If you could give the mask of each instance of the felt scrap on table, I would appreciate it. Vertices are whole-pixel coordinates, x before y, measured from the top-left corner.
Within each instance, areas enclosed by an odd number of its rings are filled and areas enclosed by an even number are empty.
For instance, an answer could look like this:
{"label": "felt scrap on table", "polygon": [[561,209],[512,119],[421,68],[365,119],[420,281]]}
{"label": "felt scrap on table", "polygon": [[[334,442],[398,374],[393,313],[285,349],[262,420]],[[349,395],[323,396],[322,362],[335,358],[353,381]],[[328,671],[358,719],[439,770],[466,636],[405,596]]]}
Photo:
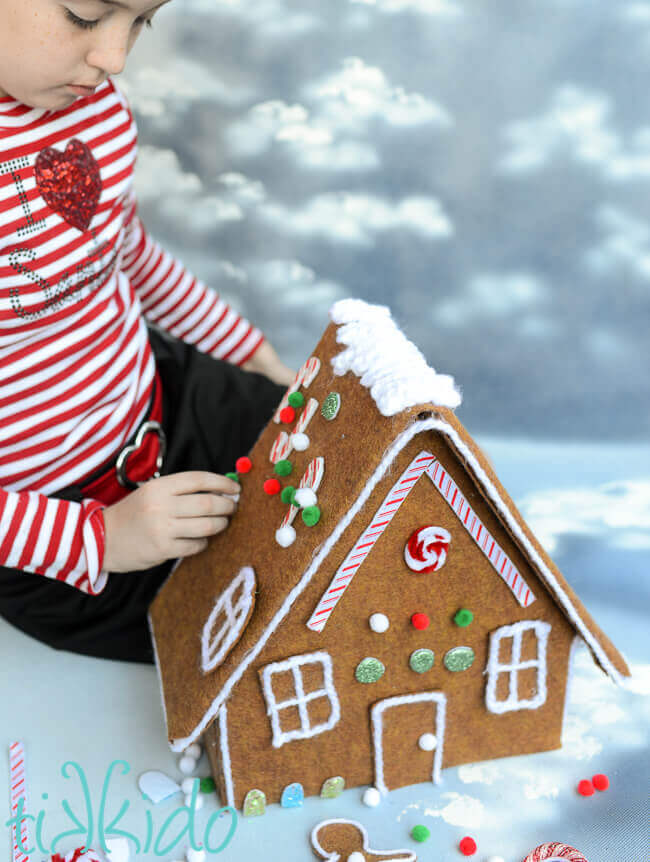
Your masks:
{"label": "felt scrap on table", "polygon": [[138,782],[139,789],[154,805],[181,791],[181,786],[175,781],[164,773],[156,770],[143,772],[139,777]]}

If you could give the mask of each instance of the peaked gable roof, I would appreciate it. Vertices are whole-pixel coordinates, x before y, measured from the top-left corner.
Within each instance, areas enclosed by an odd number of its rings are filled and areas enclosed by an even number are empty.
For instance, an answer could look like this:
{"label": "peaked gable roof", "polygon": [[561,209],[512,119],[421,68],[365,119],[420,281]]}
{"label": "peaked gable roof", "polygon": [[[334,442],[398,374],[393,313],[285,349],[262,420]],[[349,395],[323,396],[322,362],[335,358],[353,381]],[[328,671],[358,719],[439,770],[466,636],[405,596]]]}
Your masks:
{"label": "peaked gable roof", "polygon": [[[321,361],[320,370],[303,394],[322,403],[331,390],[340,393],[342,407],[339,419],[329,424],[319,414],[308,427],[310,446],[292,456],[299,476],[316,456],[324,457],[325,473],[317,498],[323,517],[313,529],[298,523],[295,543],[282,548],[274,537],[286,508],[278,499],[265,496],[261,483],[273,472],[269,456],[282,426],[270,421],[250,453],[254,469],[243,477],[239,507],[227,531],[213,538],[204,553],[185,559],[160,590],[150,609],[150,624],[155,646],[170,743],[179,752],[202,734],[279,625],[289,616],[294,601],[305,591],[341,537],[347,543],[358,540],[357,514],[374,515],[366,506],[371,494],[391,472],[395,459],[417,434],[442,434],[475,485],[580,636],[586,641],[599,665],[617,682],[630,673],[623,658],[599,629],[528,528],[480,450],[450,410],[430,402],[408,404],[410,397],[395,389],[389,366],[364,362],[360,355],[350,368],[347,360],[336,369],[342,343],[350,350],[350,331],[342,332],[353,320],[329,326],[314,353]],[[255,608],[239,640],[235,639],[222,663],[206,674],[201,667],[202,632],[215,603],[245,566],[254,570],[257,586]],[[345,307],[348,319],[353,308],[361,312],[368,337],[372,337],[373,325],[357,300]],[[438,396],[460,401],[452,381],[447,377]],[[388,390],[387,415],[382,415],[378,404]],[[386,344],[386,336],[373,342]],[[318,646],[318,634],[314,632],[314,646]]]}

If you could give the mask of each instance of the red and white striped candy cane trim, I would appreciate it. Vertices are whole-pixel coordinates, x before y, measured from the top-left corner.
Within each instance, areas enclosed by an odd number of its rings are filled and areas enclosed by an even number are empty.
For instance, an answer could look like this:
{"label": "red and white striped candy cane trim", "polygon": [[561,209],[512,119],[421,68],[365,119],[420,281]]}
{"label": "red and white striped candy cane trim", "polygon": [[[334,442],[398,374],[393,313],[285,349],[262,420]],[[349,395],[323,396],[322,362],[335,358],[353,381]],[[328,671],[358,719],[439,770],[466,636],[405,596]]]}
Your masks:
{"label": "red and white striped candy cane trim", "polygon": [[554,860],[569,860],[569,862],[589,862],[581,852],[570,846],[559,842],[554,842],[541,845],[536,848],[524,858],[523,862],[554,862]]}
{"label": "red and white striped candy cane trim", "polygon": [[342,563],[306,625],[314,631],[322,631],[330,615],[356,573],[420,477],[426,472],[478,546],[509,587],[520,604],[525,607],[532,603],[535,598],[523,578],[471,508],[453,481],[431,453],[423,451],[417,455],[392,488],[377,511],[370,524],[357,541]]}
{"label": "red and white striped candy cane trim", "polygon": [[[324,473],[324,467],[325,465],[323,457],[316,457],[309,464],[299,483],[299,488],[310,488],[316,493],[321,483]],[[291,524],[299,510],[299,507],[291,505],[284,517],[280,527],[284,527]]]}
{"label": "red and white striped candy cane trim", "polygon": [[[25,756],[24,743],[17,741],[11,743],[9,749],[10,773],[10,793],[11,815],[15,816],[18,810],[18,805],[21,797],[24,801],[23,813],[27,813],[27,802]],[[15,824],[11,832],[13,862],[29,862],[29,857],[21,851],[18,844]],[[27,820],[23,819],[20,825],[20,834],[23,847],[28,848]]]}
{"label": "red and white striped candy cane trim", "polygon": [[308,388],[311,383],[319,372],[321,364],[319,358],[311,356],[303,365],[299,370],[294,381],[287,390],[275,413],[273,418],[275,423],[281,423],[280,413],[289,403],[288,399],[291,394],[299,389],[301,385]]}
{"label": "red and white striped candy cane trim", "polygon": [[[290,435],[283,430],[277,437],[271,449],[270,456],[270,461],[274,464],[281,460],[286,459],[294,449]],[[291,434],[303,433],[318,409],[318,400],[311,398],[307,403],[298,420]]]}

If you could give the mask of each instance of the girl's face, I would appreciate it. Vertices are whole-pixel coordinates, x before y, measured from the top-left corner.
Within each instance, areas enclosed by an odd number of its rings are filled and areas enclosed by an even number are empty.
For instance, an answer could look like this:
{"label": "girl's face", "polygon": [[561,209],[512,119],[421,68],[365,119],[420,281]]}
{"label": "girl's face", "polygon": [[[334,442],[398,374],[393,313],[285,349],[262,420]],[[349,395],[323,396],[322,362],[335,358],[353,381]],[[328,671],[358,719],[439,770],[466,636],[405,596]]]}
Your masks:
{"label": "girl's face", "polygon": [[79,96],[69,86],[97,87],[110,75],[116,75],[123,70],[127,56],[144,25],[150,24],[155,10],[170,0],[0,0],[0,96],[9,96],[31,107],[53,110],[65,108]]}

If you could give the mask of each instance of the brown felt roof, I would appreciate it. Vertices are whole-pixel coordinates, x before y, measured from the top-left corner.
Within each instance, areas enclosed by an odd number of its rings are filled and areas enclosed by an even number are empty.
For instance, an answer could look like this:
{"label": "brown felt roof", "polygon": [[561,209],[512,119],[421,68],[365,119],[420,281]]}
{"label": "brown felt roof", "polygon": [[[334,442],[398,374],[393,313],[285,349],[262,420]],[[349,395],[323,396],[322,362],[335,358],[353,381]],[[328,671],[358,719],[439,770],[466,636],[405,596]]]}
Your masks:
{"label": "brown felt roof", "polygon": [[[308,528],[296,517],[297,540],[288,548],[280,548],[274,537],[287,507],[279,498],[265,495],[262,481],[274,475],[268,454],[279,431],[286,427],[270,421],[250,453],[254,469],[241,477],[241,496],[237,513],[224,533],[214,536],[205,552],[184,560],[160,590],[150,608],[149,620],[155,647],[169,738],[174,750],[181,750],[202,733],[259,649],[261,638],[287,614],[287,598],[307,588],[311,569],[320,564],[318,552],[364,489],[369,477],[402,433],[416,432],[428,422],[437,422],[439,430],[422,430],[423,434],[443,433],[479,490],[578,632],[584,638],[598,663],[616,682],[630,673],[623,657],[597,625],[528,528],[482,452],[452,412],[426,403],[391,417],[382,417],[369,393],[352,372],[335,377],[329,360],[342,349],[336,342],[336,327],[331,323],[313,354],[321,359],[321,370],[304,394],[321,402],[333,390],[341,395],[341,410],[336,420],[328,423],[318,411],[306,431],[311,440],[308,450],[290,454],[295,473],[284,484],[297,484],[307,464],[317,455],[325,458],[325,475],[317,497],[322,516],[316,527]],[[201,633],[217,598],[244,566],[252,566],[258,583],[254,609],[242,635],[220,666],[206,674],[201,669]],[[352,545],[359,535],[358,519],[364,516],[364,508],[342,533],[339,540]],[[496,493],[506,506],[504,515],[490,495]],[[345,614],[345,596],[334,611]],[[318,634],[314,632],[314,649],[318,648]],[[297,619],[294,625],[303,626],[307,620]]]}

